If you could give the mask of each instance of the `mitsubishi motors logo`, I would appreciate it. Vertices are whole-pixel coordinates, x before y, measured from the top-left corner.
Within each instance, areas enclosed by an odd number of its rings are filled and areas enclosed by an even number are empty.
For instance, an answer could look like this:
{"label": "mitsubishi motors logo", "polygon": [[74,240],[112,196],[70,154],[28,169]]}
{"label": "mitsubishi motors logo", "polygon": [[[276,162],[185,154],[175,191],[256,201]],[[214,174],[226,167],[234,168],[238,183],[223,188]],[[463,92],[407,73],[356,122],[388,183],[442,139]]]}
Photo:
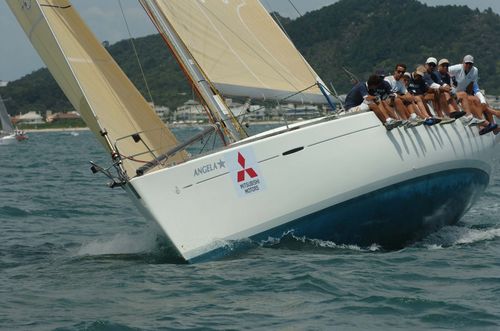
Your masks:
{"label": "mitsubishi motors logo", "polygon": [[237,179],[238,183],[244,181],[245,179],[245,174],[247,174],[251,177],[249,178],[253,178],[257,177],[257,174],[254,169],[250,167],[246,168],[245,167],[246,160],[240,152],[238,152],[238,162],[241,167],[243,170],[238,171],[237,175]]}
{"label": "mitsubishi motors logo", "polygon": [[234,186],[239,196],[242,197],[255,193],[262,192],[265,188],[265,184],[262,171],[260,169],[253,150],[251,147],[246,147],[228,153],[223,157],[228,166]]}

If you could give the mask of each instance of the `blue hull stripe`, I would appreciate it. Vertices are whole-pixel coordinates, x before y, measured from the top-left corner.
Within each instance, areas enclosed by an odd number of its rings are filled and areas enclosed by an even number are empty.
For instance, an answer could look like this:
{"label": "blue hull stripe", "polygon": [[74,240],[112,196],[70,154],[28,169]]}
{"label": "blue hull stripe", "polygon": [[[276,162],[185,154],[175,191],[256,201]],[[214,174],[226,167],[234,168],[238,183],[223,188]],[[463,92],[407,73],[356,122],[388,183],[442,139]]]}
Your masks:
{"label": "blue hull stripe", "polygon": [[[318,239],[331,241],[337,244],[355,244],[361,246],[368,246],[375,243],[387,249],[395,249],[403,247],[409,243],[437,230],[443,226],[456,223],[485,189],[489,181],[489,176],[486,172],[473,168],[467,168],[444,171],[420,177],[377,190],[342,203],[329,207],[250,237],[254,241],[258,242],[272,238],[281,238],[284,234],[292,232],[296,236],[304,236],[311,239]],[[248,243],[235,243],[206,253],[191,260],[188,262],[197,262],[217,259],[249,245]]]}

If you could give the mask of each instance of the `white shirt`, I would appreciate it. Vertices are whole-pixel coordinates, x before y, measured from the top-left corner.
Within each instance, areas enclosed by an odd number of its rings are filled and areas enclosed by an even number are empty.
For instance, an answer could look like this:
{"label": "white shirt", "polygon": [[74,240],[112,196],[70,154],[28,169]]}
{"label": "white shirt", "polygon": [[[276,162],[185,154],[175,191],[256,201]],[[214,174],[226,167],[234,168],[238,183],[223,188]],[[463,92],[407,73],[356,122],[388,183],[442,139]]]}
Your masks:
{"label": "white shirt", "polygon": [[396,80],[392,74],[391,76],[387,76],[383,79],[386,81],[390,84],[391,88],[392,93],[405,94],[407,93],[407,90],[401,80]]}
{"label": "white shirt", "polygon": [[472,82],[478,81],[478,69],[473,66],[470,71],[466,74],[462,64],[457,64],[449,67],[449,73],[451,77],[455,77],[456,83],[457,81],[457,86],[456,91],[466,91],[467,86]]}

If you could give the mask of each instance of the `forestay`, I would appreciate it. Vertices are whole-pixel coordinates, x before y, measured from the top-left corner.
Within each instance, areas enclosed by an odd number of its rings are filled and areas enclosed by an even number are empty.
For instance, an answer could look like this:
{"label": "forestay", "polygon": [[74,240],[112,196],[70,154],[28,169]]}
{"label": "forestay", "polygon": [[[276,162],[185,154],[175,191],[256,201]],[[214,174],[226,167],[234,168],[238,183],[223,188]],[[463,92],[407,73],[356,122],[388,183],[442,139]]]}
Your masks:
{"label": "forestay", "polygon": [[[281,29],[258,0],[234,0],[230,1],[214,0],[148,0],[153,2],[173,27],[210,80],[224,96],[240,96],[253,98],[279,100],[297,93],[286,101],[327,103],[316,84],[320,79]],[[305,93],[296,94],[301,90]]]}
{"label": "forestay", "polygon": [[[141,161],[147,161],[177,145],[177,140],[155,113],[152,108],[137,90],[82,20],[69,1],[63,0],[44,0],[30,1],[6,0],[9,6],[62,90],[90,128],[108,150],[113,149],[100,134],[101,129],[107,131],[110,141],[115,144],[123,159],[123,165],[128,174],[135,174],[135,170],[142,165]],[[180,161],[186,156],[180,153],[168,161]],[[130,135],[140,133],[140,140],[134,141]],[[154,153],[148,153],[148,148]]]}

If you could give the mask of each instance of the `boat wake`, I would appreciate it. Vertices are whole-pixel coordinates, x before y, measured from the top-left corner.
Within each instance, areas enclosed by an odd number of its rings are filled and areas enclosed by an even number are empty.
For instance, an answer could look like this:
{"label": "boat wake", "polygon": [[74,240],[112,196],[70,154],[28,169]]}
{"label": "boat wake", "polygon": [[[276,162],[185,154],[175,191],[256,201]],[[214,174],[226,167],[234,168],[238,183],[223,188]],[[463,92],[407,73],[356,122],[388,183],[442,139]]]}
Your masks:
{"label": "boat wake", "polygon": [[263,247],[297,250],[347,250],[359,252],[373,252],[381,250],[381,246],[375,243],[374,243],[369,246],[360,246],[352,244],[337,244],[335,242],[317,239],[311,239],[303,236],[299,237],[292,234],[293,233],[288,233],[280,238],[269,238],[259,244]]}
{"label": "boat wake", "polygon": [[[453,225],[455,226],[445,226],[439,231],[429,235],[420,241],[408,245],[407,247],[434,249],[440,249],[459,246],[476,244],[488,241],[496,240],[500,239],[500,228],[486,227],[488,228],[475,228]],[[338,244],[334,242],[295,236],[291,233],[286,233],[282,238],[270,238],[260,243],[260,247],[295,250],[318,251],[339,250],[358,252],[383,252],[384,248],[375,243],[369,246],[361,246],[350,244]]]}
{"label": "boat wake", "polygon": [[[135,234],[118,234],[110,239],[100,239],[83,244],[78,250],[74,257],[81,258],[98,258],[148,261],[148,263],[179,263],[183,262],[168,245],[164,239],[151,229],[143,233]],[[265,248],[325,253],[337,251],[356,253],[384,252],[384,249],[379,245],[374,243],[369,246],[361,246],[350,244],[339,244],[335,242],[296,236],[292,233],[285,233],[281,238],[270,237],[260,242],[255,242],[249,239],[244,239],[232,241],[223,241],[222,246],[219,241],[216,245],[224,247],[226,258],[231,259],[240,257],[242,252],[248,252],[250,248]],[[409,247],[431,249],[442,249],[494,240],[500,238],[500,228],[491,228],[479,229],[457,226],[447,226],[439,231],[428,236],[421,241],[414,243]]]}
{"label": "boat wake", "polygon": [[111,238],[104,238],[96,240],[83,244],[73,256],[77,258],[89,258],[93,259],[97,258],[131,260],[140,260],[149,263],[183,263],[173,250],[168,246],[163,238],[153,229],[149,229],[143,233],[129,234],[122,233],[116,235]]}
{"label": "boat wake", "polygon": [[500,228],[485,228],[479,229],[456,226],[448,226],[435,233],[430,235],[416,245],[419,246],[423,246],[432,249],[438,249],[458,246],[475,244],[487,241],[491,241],[500,238]]}
{"label": "boat wake", "polygon": [[155,250],[156,244],[154,234],[150,233],[143,233],[141,234],[118,234],[110,239],[98,239],[82,245],[76,254],[78,256],[94,256],[103,255],[126,254],[136,254],[140,253],[151,252]]}

